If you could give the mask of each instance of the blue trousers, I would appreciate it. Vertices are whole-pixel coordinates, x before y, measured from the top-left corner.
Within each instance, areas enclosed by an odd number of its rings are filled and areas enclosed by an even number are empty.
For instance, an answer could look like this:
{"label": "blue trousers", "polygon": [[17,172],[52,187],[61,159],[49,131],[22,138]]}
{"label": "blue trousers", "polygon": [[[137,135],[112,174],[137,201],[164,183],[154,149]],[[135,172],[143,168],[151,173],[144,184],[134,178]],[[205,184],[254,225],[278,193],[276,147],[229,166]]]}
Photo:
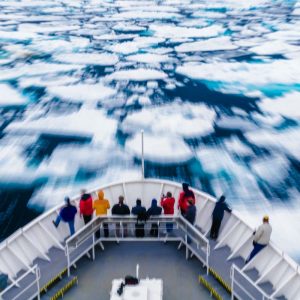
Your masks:
{"label": "blue trousers", "polygon": [[[71,237],[75,232],[74,220],[67,222],[69,226],[70,232]],[[58,226],[60,222],[62,219],[60,215],[58,215],[55,221],[56,226]]]}
{"label": "blue trousers", "polygon": [[166,223],[166,230],[168,233],[172,232],[173,228],[173,223]]}
{"label": "blue trousers", "polygon": [[253,243],[254,248],[253,248],[252,252],[251,252],[248,260],[246,261],[248,262],[256,255],[264,248],[267,246],[265,245],[264,245],[257,243]]}

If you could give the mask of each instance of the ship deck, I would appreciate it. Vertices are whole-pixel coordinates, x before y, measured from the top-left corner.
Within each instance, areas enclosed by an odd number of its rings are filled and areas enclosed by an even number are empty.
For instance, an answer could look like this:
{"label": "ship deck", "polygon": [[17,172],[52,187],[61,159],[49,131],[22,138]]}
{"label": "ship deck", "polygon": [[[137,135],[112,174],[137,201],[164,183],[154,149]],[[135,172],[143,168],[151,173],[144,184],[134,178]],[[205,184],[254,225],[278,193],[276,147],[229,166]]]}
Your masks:
{"label": "ship deck", "polygon": [[110,299],[110,292],[113,279],[123,278],[127,275],[135,275],[135,268],[138,263],[140,267],[140,278],[159,278],[163,280],[163,294],[164,300],[185,299],[207,299],[210,297],[209,293],[203,286],[199,284],[198,278],[199,274],[206,274],[200,261],[194,257],[186,260],[184,247],[177,251],[178,242],[140,242],[121,242],[118,244],[115,242],[104,242],[105,249],[104,251],[99,247],[96,248],[96,259],[92,261],[86,257],[78,262],[76,270],[72,270],[72,274],[78,275],[79,280],[78,285],[71,289],[64,297],[66,299],[99,299],[103,300]]}

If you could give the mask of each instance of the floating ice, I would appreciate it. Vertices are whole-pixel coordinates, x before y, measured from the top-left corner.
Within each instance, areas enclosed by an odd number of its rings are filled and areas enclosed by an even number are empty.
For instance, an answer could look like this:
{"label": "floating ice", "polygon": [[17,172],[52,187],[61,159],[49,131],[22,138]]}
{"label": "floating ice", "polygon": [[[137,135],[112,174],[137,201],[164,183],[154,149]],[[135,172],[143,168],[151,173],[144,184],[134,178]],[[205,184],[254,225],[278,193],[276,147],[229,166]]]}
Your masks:
{"label": "floating ice", "polygon": [[252,150],[247,146],[243,143],[242,144],[241,140],[235,137],[234,137],[230,139],[226,141],[225,140],[225,145],[230,153],[231,152],[232,152],[238,155],[244,156],[248,156],[252,154],[253,154]]}
{"label": "floating ice", "polygon": [[186,43],[184,43],[174,48],[178,52],[186,52],[207,51],[228,50],[233,50],[238,48],[238,46],[234,45],[231,41],[230,37],[221,37],[217,38],[213,38],[206,40],[194,42]]}
{"label": "floating ice", "polygon": [[135,10],[137,11],[120,12],[122,13],[115,14],[111,16],[112,20],[115,19],[115,20],[134,19],[134,20],[139,19],[167,19],[180,18],[181,16],[180,14],[168,12],[148,11],[143,11]]}
{"label": "floating ice", "polygon": [[259,105],[262,110],[262,111],[267,112],[272,114],[281,115],[286,117],[300,119],[300,92],[294,92],[284,95],[284,96],[273,99],[263,99],[263,100]]}
{"label": "floating ice", "polygon": [[117,126],[117,122],[113,119],[106,116],[104,112],[100,110],[82,109],[80,111],[66,115],[56,116],[48,116],[33,120],[29,118],[22,121],[16,121],[8,125],[8,127],[4,130],[9,133],[41,134],[45,133],[61,135],[70,135],[87,137],[91,137],[95,141],[97,141],[103,144],[110,145],[113,141]]}
{"label": "floating ice", "polygon": [[280,41],[268,41],[264,44],[260,45],[250,48],[249,51],[251,51],[257,54],[261,55],[284,54],[291,52],[294,52],[300,49],[296,46],[291,45],[287,43]]}
{"label": "floating ice", "polygon": [[7,84],[1,84],[0,82],[0,107],[2,106],[6,106],[23,105],[27,103],[27,99],[23,96],[16,90]]}
{"label": "floating ice", "polygon": [[[167,135],[147,135],[144,139],[144,155],[145,159],[150,161],[162,163],[180,163],[188,160],[192,158],[193,154],[192,152],[182,139],[174,137]],[[137,157],[141,157],[141,136],[139,132],[131,138],[127,140],[126,139],[125,150],[133,154]]]}
{"label": "floating ice", "polygon": [[54,56],[55,61],[60,61],[66,63],[76,64],[97,65],[106,66],[115,65],[118,61],[118,56],[113,54],[105,53],[70,53],[66,54],[63,54]]}
{"label": "floating ice", "polygon": [[149,53],[144,53],[146,54],[140,54],[127,56],[126,59],[130,61],[136,61],[136,62],[152,64],[166,62],[170,60],[170,57],[166,55],[153,54]]}
{"label": "floating ice", "polygon": [[252,63],[226,62],[215,62],[204,64],[187,64],[177,68],[176,71],[178,73],[194,79],[199,79],[235,83],[236,85],[247,84],[251,84],[261,86],[272,83],[291,84],[299,82],[300,72],[300,68],[297,66],[300,64],[300,60],[295,59],[293,60],[276,60],[269,63]]}
{"label": "floating ice", "polygon": [[162,24],[164,25],[160,25],[152,24],[149,29],[154,31],[155,33],[154,35],[158,37],[169,38],[187,38],[212,37],[217,36],[222,33],[224,32],[224,28],[222,26],[218,25],[213,25],[208,27],[202,28],[195,28],[183,27],[168,25]]}
{"label": "floating ice", "polygon": [[214,124],[215,112],[204,105],[186,104],[172,104],[168,105],[164,105],[156,107],[145,108],[140,111],[131,114],[126,117],[122,124],[122,130],[128,133],[132,133],[143,129],[147,132],[151,132],[156,135],[161,135],[167,132],[171,136],[182,136],[186,138],[199,137],[207,134],[213,132],[214,128]]}
{"label": "floating ice", "polygon": [[167,74],[161,71],[156,70],[152,69],[148,69],[138,68],[140,69],[125,70],[117,71],[113,73],[110,75],[106,76],[106,80],[122,80],[139,81],[156,80],[163,79],[167,78]]}
{"label": "floating ice", "polygon": [[248,120],[243,118],[237,117],[229,117],[225,116],[218,120],[217,120],[216,124],[217,126],[222,128],[229,129],[244,131],[249,131],[257,129],[257,126]]}
{"label": "floating ice", "polygon": [[76,85],[56,86],[50,86],[47,88],[47,92],[52,95],[65,100],[72,102],[95,102],[104,99],[109,98],[116,94],[116,90],[105,86],[101,84],[87,84],[81,83]]}

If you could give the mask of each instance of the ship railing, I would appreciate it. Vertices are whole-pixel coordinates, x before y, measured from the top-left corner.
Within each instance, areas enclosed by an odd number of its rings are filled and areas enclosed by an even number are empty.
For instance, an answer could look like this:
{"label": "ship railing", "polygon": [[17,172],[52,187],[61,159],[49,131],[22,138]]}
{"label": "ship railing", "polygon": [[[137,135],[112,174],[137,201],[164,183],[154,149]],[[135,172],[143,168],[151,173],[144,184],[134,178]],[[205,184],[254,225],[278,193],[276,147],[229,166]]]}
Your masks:
{"label": "ship railing", "polygon": [[[8,299],[12,300],[27,299],[32,299],[36,298],[40,300],[40,290],[39,281],[41,276],[40,274],[40,270],[38,266],[39,265],[34,265],[33,267],[28,270],[18,278],[11,284],[4,289],[4,290],[0,292],[0,299]],[[8,294],[12,288],[20,288],[20,292],[12,297]],[[34,279],[30,279],[30,282],[28,283],[28,279],[33,273],[34,275]],[[23,295],[27,292],[26,296]],[[28,290],[32,289],[32,291]]]}
{"label": "ship railing", "polygon": [[[76,266],[76,262],[85,255],[95,260],[95,246],[98,245],[104,250],[103,241],[115,241],[118,243],[121,241],[160,241],[164,242],[171,241],[179,241],[179,248],[184,244],[186,248],[186,260],[190,254],[195,256],[201,261],[208,272],[209,268],[209,261],[210,247],[208,239],[195,227],[188,222],[181,215],[177,216],[160,216],[152,217],[145,223],[145,231],[147,234],[143,237],[136,237],[135,232],[136,216],[100,216],[94,219],[66,240],[65,248],[65,252],[67,259],[67,263],[68,275],[70,276],[71,267]],[[108,224],[109,227],[110,237],[106,237],[102,236],[97,238],[95,233],[104,228],[103,224]],[[149,236],[148,233],[150,231],[152,224],[157,224],[158,232],[157,236]],[[172,232],[168,233],[169,228],[168,223],[172,223],[173,227]]]}
{"label": "ship railing", "polygon": [[255,300],[270,300],[273,298],[269,295],[256,283],[246,274],[234,264],[231,267],[231,299],[246,300],[244,299]]}

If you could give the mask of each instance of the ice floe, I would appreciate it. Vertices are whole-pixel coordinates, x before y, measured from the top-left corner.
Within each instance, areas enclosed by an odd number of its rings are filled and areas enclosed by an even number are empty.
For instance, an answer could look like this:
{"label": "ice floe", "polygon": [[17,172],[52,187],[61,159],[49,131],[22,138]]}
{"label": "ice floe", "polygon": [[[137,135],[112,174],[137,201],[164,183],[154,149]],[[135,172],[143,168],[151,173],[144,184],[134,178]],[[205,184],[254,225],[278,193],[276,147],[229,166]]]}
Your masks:
{"label": "ice floe", "polygon": [[7,106],[22,105],[26,104],[28,100],[23,96],[15,89],[7,84],[1,83],[0,84],[0,107],[3,106]]}
{"label": "ice floe", "polygon": [[174,48],[178,52],[189,52],[204,51],[208,51],[229,50],[233,50],[238,48],[238,46],[234,45],[231,41],[230,37],[220,37],[216,38],[213,38],[206,40],[194,42],[184,43]]}
{"label": "ice floe", "polygon": [[105,77],[106,80],[122,80],[139,81],[156,80],[163,79],[167,78],[167,74],[161,71],[153,69],[148,69],[139,68],[135,69],[123,70],[117,71]]}
{"label": "ice floe", "polygon": [[171,58],[167,55],[162,55],[156,54],[146,53],[144,54],[139,54],[127,56],[126,59],[130,61],[134,61],[142,63],[154,64],[157,63],[168,62],[170,59]]}
{"label": "ice floe", "polygon": [[128,133],[133,133],[142,129],[156,135],[161,135],[167,132],[171,136],[178,136],[186,138],[200,137],[208,134],[214,131],[214,126],[215,112],[204,105],[186,104],[171,104],[169,105],[165,105],[154,107],[145,108],[140,111],[132,113],[126,117],[122,124],[122,130]]}
{"label": "ice floe", "polygon": [[182,27],[163,24],[160,25],[152,24],[149,29],[153,31],[154,31],[154,35],[158,37],[169,38],[198,38],[203,37],[201,38],[210,37],[214,37],[224,32],[224,28],[220,25],[214,25],[203,28],[198,28]]}
{"label": "ice floe", "polygon": [[69,53],[67,54],[63,54],[54,56],[54,60],[59,61],[66,63],[76,64],[95,65],[99,65],[106,66],[115,65],[118,61],[118,56],[113,54],[107,53]]}
{"label": "ice floe", "polygon": [[[189,147],[185,143],[182,139],[165,135],[147,135],[144,139],[144,155],[145,159],[153,162],[164,163],[178,163],[186,161],[192,158],[193,154]],[[141,137],[140,133],[136,133],[133,137],[126,140],[125,150],[137,157],[141,158]]]}
{"label": "ice floe", "polygon": [[112,143],[117,127],[117,122],[113,118],[107,117],[103,111],[90,109],[82,109],[77,112],[59,116],[48,116],[37,119],[26,119],[22,121],[16,121],[10,124],[4,131],[12,133],[38,134],[47,133],[61,135],[70,135],[88,137],[92,138],[93,140],[107,145]]}
{"label": "ice floe", "polygon": [[99,101],[103,99],[109,98],[116,94],[116,90],[109,87],[104,86],[103,84],[87,84],[81,83],[79,84],[62,86],[64,85],[54,86],[49,86],[46,91],[51,95],[67,101],[74,102],[94,102]]}

